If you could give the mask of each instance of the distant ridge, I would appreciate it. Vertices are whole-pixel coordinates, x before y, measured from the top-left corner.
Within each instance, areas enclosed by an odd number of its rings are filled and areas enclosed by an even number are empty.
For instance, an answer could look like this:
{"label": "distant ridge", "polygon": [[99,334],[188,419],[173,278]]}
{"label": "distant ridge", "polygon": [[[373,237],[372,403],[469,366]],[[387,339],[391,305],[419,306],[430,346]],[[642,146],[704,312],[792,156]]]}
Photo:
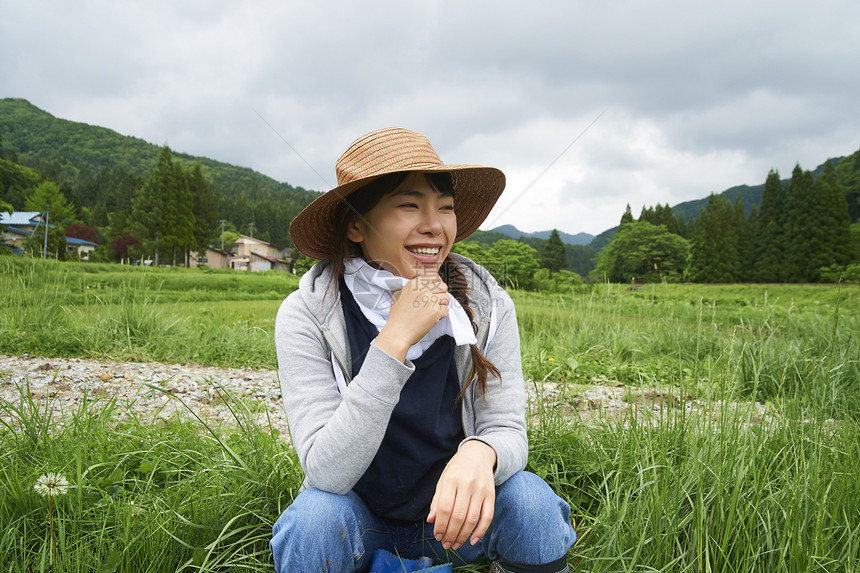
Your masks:
{"label": "distant ridge", "polygon": [[[744,184],[731,187],[719,193],[733,204],[740,198],[746,217],[750,214],[752,207],[760,205],[764,188],[764,183],[756,185],[748,185]],[[697,219],[702,209],[707,207],[708,197],[679,203],[671,207],[672,212],[676,217],[682,214],[686,221]],[[590,244],[595,251],[599,251],[610,242],[619,227],[615,226],[597,235]],[[823,172],[825,163],[823,163],[810,172],[815,179]],[[845,157],[843,156],[830,158],[835,168]],[[790,180],[790,176],[781,179],[782,184],[786,185]],[[638,217],[638,213],[633,212],[634,217]]]}
{"label": "distant ridge", "polygon": [[[49,176],[68,185],[87,184],[71,189],[80,194],[72,196],[78,208],[106,212],[114,207],[115,189],[109,176],[110,171],[144,177],[154,166],[161,148],[138,137],[122,135],[108,128],[58,118],[20,98],[0,98],[0,133],[3,150],[19,184],[12,185],[9,180],[0,181],[5,200],[20,210],[24,202],[24,192],[38,183],[37,178]],[[289,245],[288,222],[320,193],[295,187],[248,168],[172,150],[173,158],[189,165],[195,161],[201,164],[204,175],[217,185],[221,217],[239,227],[252,228],[262,237],[278,244]],[[830,159],[837,168],[853,166],[855,174],[848,176],[853,190],[848,194],[849,214],[856,222],[860,208],[860,193],[857,182],[860,178],[860,150],[850,157],[839,157]],[[502,225],[491,230],[476,232],[471,239],[489,244],[503,237],[547,240],[552,231],[524,232],[511,225]],[[587,233],[571,234],[558,230],[564,244],[592,247],[597,252],[610,241],[618,227],[612,227],[595,236]],[[756,185],[737,185],[719,193],[733,203],[739,196],[748,215],[753,205],[760,205],[764,183]],[[670,208],[675,215],[683,214],[688,221],[696,218],[709,199],[704,198],[678,203]],[[823,163],[811,172],[816,178],[823,169]]]}
{"label": "distant ridge", "polygon": [[[491,229],[491,231],[501,233],[514,239],[518,239],[523,236],[542,239],[548,239],[551,234],[552,230],[541,231],[529,233],[521,231],[512,225],[504,225]],[[563,243],[575,245],[588,245],[595,237],[587,233],[580,233],[572,235],[559,230],[559,235]]]}
{"label": "distant ridge", "polygon": [[[764,187],[764,183],[752,186],[746,184],[731,187],[719,193],[733,204],[740,197],[746,215],[748,216],[753,206],[758,206],[761,202]],[[684,214],[685,220],[698,218],[701,209],[708,205],[708,197],[689,201],[677,204],[671,208],[674,215]],[[814,178],[818,177],[824,168],[824,162],[811,172]],[[844,157],[830,158],[835,168]],[[780,179],[784,186],[790,179],[790,172],[789,177]]]}

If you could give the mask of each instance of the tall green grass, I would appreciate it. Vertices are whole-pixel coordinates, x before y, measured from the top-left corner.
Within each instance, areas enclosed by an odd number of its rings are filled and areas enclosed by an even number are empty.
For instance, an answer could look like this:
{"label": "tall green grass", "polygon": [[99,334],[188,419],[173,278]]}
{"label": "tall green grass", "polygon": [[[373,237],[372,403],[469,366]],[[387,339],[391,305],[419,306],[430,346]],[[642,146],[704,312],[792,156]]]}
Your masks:
{"label": "tall green grass", "polygon": [[63,262],[15,257],[0,257],[0,284],[10,297],[23,296],[21,303],[28,301],[26,291],[35,291],[50,296],[54,303],[63,305],[120,304],[140,300],[158,303],[192,301],[220,301],[272,300],[284,297],[298,286],[299,277],[278,271],[248,273],[231,270],[139,267],[107,264]]}
{"label": "tall green grass", "polygon": [[780,415],[756,424],[751,408],[725,408],[715,414],[690,414],[684,407],[675,407],[657,414],[642,409],[637,416],[602,416],[586,425],[561,419],[548,411],[531,433],[530,467],[570,501],[580,538],[569,556],[573,571],[704,571],[723,572],[746,571],[855,571],[860,559],[860,488],[856,479],[860,471],[860,435],[855,421],[820,424]]}
{"label": "tall green grass", "polygon": [[[860,441],[856,421],[817,424],[782,416],[754,424],[749,408],[723,409],[718,415],[691,415],[681,406],[655,417],[646,410],[636,417],[602,416],[586,424],[533,404],[537,420],[530,430],[530,467],[571,503],[579,540],[568,557],[573,571],[851,571],[860,558]],[[0,434],[0,551],[6,571],[271,571],[268,541],[272,524],[297,493],[302,474],[292,451],[271,429],[258,427],[239,402],[226,399],[236,413],[235,429],[212,433],[200,423],[176,420],[153,425],[147,420],[118,423],[113,420],[114,402],[84,406],[59,425],[27,399],[24,391],[20,402],[0,404],[0,417],[7,420]],[[54,498],[55,550],[50,541],[47,499],[37,497],[32,485],[46,472],[61,472],[72,483],[68,493]],[[458,571],[482,571],[472,566]]]}
{"label": "tall green grass", "polygon": [[296,277],[279,272],[257,273],[128,267],[116,271],[117,265],[93,265],[0,257],[0,352],[63,357],[90,357],[120,360],[205,363],[222,366],[271,367],[275,361],[272,334],[278,303],[299,284]]}
{"label": "tall green grass", "polygon": [[[0,468],[0,561],[3,571],[217,571],[240,570],[263,571],[272,566],[268,546],[273,521],[295,496],[301,483],[301,471],[292,450],[271,429],[258,427],[239,401],[228,400],[236,415],[235,429],[227,433],[208,431],[200,424],[177,419],[154,424],[149,418],[120,423],[114,421],[115,402],[87,405],[87,400],[61,424],[50,420],[50,412],[36,407],[23,387],[18,403],[0,403]],[[51,472],[61,473],[71,483],[67,493],[53,498],[53,516],[49,516],[48,499],[37,496],[32,488],[39,476]],[[49,523],[54,522],[53,544]]]}
{"label": "tall green grass", "polygon": [[[524,371],[539,395],[531,404],[530,467],[572,504],[579,540],[568,556],[573,571],[856,571],[860,556],[860,356],[857,287],[651,285],[635,291],[623,286],[601,285],[566,296],[513,292],[520,322]],[[272,570],[267,545],[271,524],[296,493],[302,474],[288,445],[244,414],[241,401],[226,400],[237,411],[233,429],[210,430],[199,421],[175,420],[153,425],[149,420],[115,421],[113,402],[88,402],[59,425],[21,389],[20,399],[0,408],[0,521],[0,571]],[[7,263],[0,284],[22,287],[4,294],[0,316],[0,352],[77,356],[275,367],[271,337],[275,312],[286,291],[268,299],[266,281],[285,281],[283,277],[236,273],[235,301],[216,288],[206,298],[208,274],[198,271],[89,269],[34,261]],[[578,417],[574,407],[584,387],[597,382],[640,387],[627,391],[628,410]],[[37,496],[32,487],[39,475],[61,471],[74,487],[53,501],[56,553],[52,552],[47,500]],[[97,299],[78,296],[70,286],[102,272],[116,274]],[[636,395],[647,387],[667,396],[656,411]],[[197,293],[190,299],[161,279],[171,275]],[[541,395],[543,380],[555,383],[553,400]],[[685,406],[691,396],[702,401],[694,410]],[[765,402],[766,414],[750,403]]]}
{"label": "tall green grass", "polygon": [[540,297],[525,293],[515,293],[522,338],[524,369],[528,378],[541,379],[548,375],[551,379],[565,383],[618,382],[631,385],[682,387],[694,397],[717,398],[727,393],[746,399],[787,404],[797,408],[814,407],[818,415],[860,418],[860,288],[853,286],[774,286],[700,287],[684,285],[658,285],[632,292],[620,285],[599,285],[589,293],[573,297]]}

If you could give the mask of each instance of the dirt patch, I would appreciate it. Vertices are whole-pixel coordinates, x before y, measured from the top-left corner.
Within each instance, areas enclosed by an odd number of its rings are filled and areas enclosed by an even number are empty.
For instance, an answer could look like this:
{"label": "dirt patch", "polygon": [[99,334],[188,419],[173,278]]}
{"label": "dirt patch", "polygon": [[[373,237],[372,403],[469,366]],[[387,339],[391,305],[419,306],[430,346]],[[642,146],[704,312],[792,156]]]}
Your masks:
{"label": "dirt patch", "polygon": [[[85,398],[94,407],[115,399],[119,418],[154,419],[167,420],[173,417],[191,417],[191,412],[208,422],[234,424],[233,415],[225,402],[222,390],[231,394],[231,407],[243,409],[265,429],[270,424],[284,436],[289,436],[276,372],[270,370],[218,368],[191,364],[180,365],[76,359],[46,359],[42,357],[0,355],[0,398],[15,405],[21,401],[21,388],[29,389],[29,397],[42,412],[49,401],[52,414],[57,420],[82,405]],[[558,413],[587,423],[602,420],[609,414],[627,422],[633,416],[656,423],[670,418],[670,414],[682,408],[690,414],[703,413],[714,415],[726,408],[746,408],[750,414],[744,418],[753,424],[761,424],[768,412],[762,404],[746,402],[701,401],[679,392],[629,386],[603,378],[592,385],[571,385],[562,383],[526,381],[530,412],[535,420],[547,412]]]}

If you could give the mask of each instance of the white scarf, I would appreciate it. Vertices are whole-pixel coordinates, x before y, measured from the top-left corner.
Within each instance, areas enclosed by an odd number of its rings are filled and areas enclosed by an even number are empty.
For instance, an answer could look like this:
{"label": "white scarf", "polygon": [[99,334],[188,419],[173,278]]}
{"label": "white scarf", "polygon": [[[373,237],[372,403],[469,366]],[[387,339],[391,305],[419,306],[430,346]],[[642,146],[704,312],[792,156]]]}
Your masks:
{"label": "white scarf", "polygon": [[[393,293],[402,289],[410,280],[387,271],[374,268],[359,257],[344,260],[344,280],[363,314],[379,331],[387,322],[389,315]],[[471,323],[466,312],[452,294],[449,305],[449,313],[438,322],[433,327],[420,341],[409,349],[406,356],[410,361],[419,357],[440,337],[447,334],[454,338],[456,345],[477,344]]]}

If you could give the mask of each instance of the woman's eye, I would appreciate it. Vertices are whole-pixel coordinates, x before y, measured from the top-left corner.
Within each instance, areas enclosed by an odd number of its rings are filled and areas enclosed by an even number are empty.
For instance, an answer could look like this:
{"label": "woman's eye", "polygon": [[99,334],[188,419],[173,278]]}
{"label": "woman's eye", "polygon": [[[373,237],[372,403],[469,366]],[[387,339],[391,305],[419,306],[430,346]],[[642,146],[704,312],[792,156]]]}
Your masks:
{"label": "woman's eye", "polygon": [[448,211],[452,211],[454,210],[454,206],[452,205],[445,205],[441,207],[441,210]]}
{"label": "woman's eye", "polygon": [[406,203],[399,205],[400,207],[417,208],[417,205],[413,203]]}

